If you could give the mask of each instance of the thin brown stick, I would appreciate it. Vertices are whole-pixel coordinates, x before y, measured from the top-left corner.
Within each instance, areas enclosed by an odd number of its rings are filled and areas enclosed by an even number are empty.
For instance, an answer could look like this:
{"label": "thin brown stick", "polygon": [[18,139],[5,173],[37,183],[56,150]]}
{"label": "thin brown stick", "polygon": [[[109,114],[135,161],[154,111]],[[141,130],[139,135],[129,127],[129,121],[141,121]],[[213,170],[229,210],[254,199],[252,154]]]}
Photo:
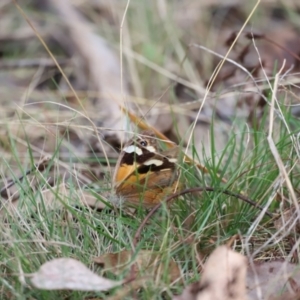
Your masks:
{"label": "thin brown stick", "polygon": [[[158,203],[148,214],[143,221],[136,232],[133,239],[133,245],[135,249],[141,233],[142,229],[144,228],[146,224],[149,220],[154,214],[162,205],[163,203],[167,203],[171,201],[173,199],[186,194],[191,193],[201,192],[205,191],[209,192],[218,191],[222,193],[230,196],[235,197],[257,208],[262,211],[264,208],[263,206],[259,205],[254,201],[243,195],[226,190],[222,190],[211,187],[199,187],[195,188],[187,189],[171,195],[163,202]],[[273,219],[274,215],[274,214],[270,212],[266,211],[266,215]]]}
{"label": "thin brown stick", "polygon": [[37,170],[41,172],[45,170],[46,167],[49,160],[49,159],[50,158],[46,157],[44,158],[36,164],[30,169],[25,172],[26,173],[22,175],[16,179],[11,181],[9,184],[1,188],[0,192],[0,196],[3,198],[6,198],[7,196],[7,190],[18,182],[22,180],[26,177],[32,173]]}
{"label": "thin brown stick", "polygon": [[[56,67],[56,65],[52,59],[50,58],[34,58],[32,59],[19,59],[15,60],[11,59],[7,60],[0,60],[0,69],[25,68],[36,68],[41,66],[44,67]],[[70,61],[69,59],[61,58],[57,58],[57,62],[61,65],[67,65]]]}
{"label": "thin brown stick", "polygon": [[266,41],[276,47],[277,47],[282,50],[288,53],[297,60],[300,61],[300,57],[297,54],[290,50],[286,47],[278,43],[274,40],[269,38],[264,34],[258,34],[256,33],[248,32],[244,34],[247,39],[262,39]]}

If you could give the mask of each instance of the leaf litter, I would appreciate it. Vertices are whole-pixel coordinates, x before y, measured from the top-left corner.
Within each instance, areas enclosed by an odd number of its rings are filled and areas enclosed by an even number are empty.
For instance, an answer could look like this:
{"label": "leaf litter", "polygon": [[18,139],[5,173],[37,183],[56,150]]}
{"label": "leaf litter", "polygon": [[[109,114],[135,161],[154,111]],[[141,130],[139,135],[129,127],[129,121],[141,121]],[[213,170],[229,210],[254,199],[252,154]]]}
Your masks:
{"label": "leaf litter", "polygon": [[[44,61],[48,56],[36,42],[36,35],[21,17],[17,15],[20,27],[13,29],[10,8],[6,5],[0,6],[4,31],[0,35],[1,44],[1,55],[9,49],[25,46],[30,56],[30,46],[35,45],[34,60],[13,60],[6,64],[4,58],[0,74],[0,92],[3,100],[1,114],[2,125],[0,133],[2,157],[8,160],[9,168],[1,169],[4,186],[12,174],[20,175],[19,163],[10,155],[16,148],[23,165],[32,164],[27,155],[28,148],[33,152],[35,162],[46,154],[54,154],[59,144],[59,154],[46,179],[41,180],[36,176],[28,176],[31,190],[39,189],[38,203],[45,203],[49,209],[56,209],[64,203],[70,205],[81,204],[102,209],[106,206],[96,197],[82,189],[85,185],[103,178],[110,166],[97,163],[97,177],[90,171],[95,163],[70,162],[70,157],[85,159],[96,153],[105,159],[108,152],[114,158],[112,147],[105,143],[105,138],[118,149],[122,142],[123,130],[128,128],[118,105],[126,98],[133,110],[139,105],[136,113],[154,123],[157,128],[176,140],[176,132],[186,143],[190,124],[194,121],[201,103],[201,88],[197,89],[191,80],[190,85],[184,86],[184,92],[178,87],[186,77],[192,78],[191,74],[183,75],[182,65],[169,58],[162,62],[164,68],[175,73],[166,75],[179,80],[171,83],[164,79],[164,83],[153,92],[150,86],[138,98],[130,95],[133,89],[130,76],[125,76],[122,89],[120,84],[121,70],[118,54],[105,37],[93,31],[98,15],[91,15],[88,22],[78,11],[89,13],[89,9],[98,6],[98,11],[105,12],[103,18],[108,18],[111,25],[120,30],[115,14],[106,4],[93,3],[52,1],[51,5],[56,11],[56,25],[46,18],[42,21],[32,14],[29,19],[57,56],[63,69],[80,98],[81,104],[77,100],[67,82],[62,78],[55,65]],[[268,1],[266,12],[270,14],[259,33],[250,28],[240,39],[228,57],[239,65],[226,62],[215,82],[197,122],[195,133],[196,148],[201,149],[203,145],[209,154],[211,124],[214,116],[215,151],[223,149],[228,139],[228,131],[233,130],[240,131],[234,123],[235,118],[247,122],[250,129],[255,128],[256,120],[260,121],[267,106],[266,98],[269,87],[265,79],[265,74],[272,80],[275,61],[279,65],[286,59],[284,79],[279,87],[278,94],[284,94],[288,105],[297,104],[298,78],[288,70],[292,67],[295,74],[300,64],[290,52],[299,53],[299,33],[285,20],[279,21],[270,13],[277,8],[273,1]],[[260,295],[267,299],[292,299],[299,294],[298,266],[283,260],[252,262],[247,270],[247,289],[245,293],[243,280],[245,264],[244,257],[223,248],[216,249],[227,258],[214,258],[214,253],[209,257],[200,281],[185,290],[183,294],[192,299],[218,299],[219,295],[211,286],[219,280],[217,287],[233,299],[261,299]],[[212,16],[227,11],[228,17],[221,33],[214,21],[211,30],[211,40],[218,43],[205,46],[221,55],[226,53],[229,41],[236,31],[236,26],[247,15],[248,9],[236,1],[227,4],[213,3],[190,3],[183,1],[174,16],[174,22],[188,33],[182,38],[183,43],[190,46],[188,57],[195,67],[204,85],[221,58],[199,49],[200,43],[191,45],[189,41],[199,41],[198,34],[206,32],[205,14]],[[94,276],[81,263],[66,259],[46,263],[34,276],[32,283],[38,288],[97,290],[113,287],[116,282],[110,281],[100,283],[100,277]],[[298,222],[294,207],[286,205],[281,217],[273,223],[277,230],[284,228],[282,236],[290,235],[293,230],[298,233]],[[131,258],[131,251],[124,250],[118,253],[107,253],[100,256],[99,260],[118,274]],[[154,263],[160,256],[142,249],[136,258],[137,265],[151,274],[158,272]],[[18,184],[3,197],[8,211],[23,211],[18,202],[22,189]],[[170,261],[171,282],[180,274],[180,268],[175,261]],[[76,184],[76,189],[72,197],[66,182],[60,182],[72,178]],[[57,275],[57,282],[47,282],[43,274]],[[99,282],[99,287],[88,285],[83,276]],[[232,269],[240,268],[240,280],[234,280]],[[275,41],[286,48],[273,47],[264,37]],[[41,1],[39,13],[45,10],[49,13],[46,2]],[[56,88],[50,85],[52,78],[58,79]],[[165,15],[161,6],[158,15],[163,19]],[[123,11],[123,5],[114,3],[115,7]],[[220,272],[218,278],[213,278],[217,268]],[[145,36],[141,37],[135,46],[144,41]],[[127,75],[127,66],[123,65],[123,73]],[[293,7],[293,2],[286,2],[287,7]],[[158,84],[160,76],[152,76]],[[91,126],[91,121],[96,124],[97,130]],[[182,6],[186,15],[182,19]],[[133,68],[138,58],[135,54]],[[173,119],[179,127],[172,126]],[[41,56],[40,65],[36,56]],[[154,104],[163,104],[162,109]],[[231,255],[237,258],[231,262]],[[74,166],[80,171],[74,172]],[[294,241],[294,252],[297,245]],[[40,67],[36,71],[33,66]]]}
{"label": "leaf litter", "polygon": [[[164,258],[161,254],[153,252],[154,251],[140,250],[134,257],[132,251],[124,250],[117,253],[106,253],[100,256],[93,259],[94,262],[100,265],[102,265],[105,270],[112,272],[117,275],[121,273],[125,270],[129,268],[132,264],[136,264],[135,269],[137,273],[141,273],[141,277],[148,277],[150,276],[154,278],[156,277],[160,278],[165,275],[167,275],[169,281],[172,282],[176,280],[180,279],[181,275],[180,269],[176,262],[172,259],[167,263],[164,262]],[[167,274],[164,274],[166,270],[168,270]]]}
{"label": "leaf litter", "polygon": [[[174,300],[188,299],[189,300],[221,300],[225,299],[230,300],[253,300],[260,299],[262,294],[264,299],[276,299],[281,300],[296,296],[299,290],[300,278],[300,270],[299,266],[281,261],[276,261],[260,263],[256,263],[248,265],[246,257],[236,252],[231,250],[226,246],[220,246],[210,255],[204,266],[204,270],[200,281],[192,284],[185,289],[181,295],[173,297]],[[127,282],[110,280],[99,276],[92,272],[83,264],[75,259],[67,258],[59,258],[48,262],[42,265],[36,273],[30,275],[30,282],[35,288],[49,290],[63,290],[61,289],[88,291],[102,291],[111,289]],[[123,251],[119,253],[108,253],[93,259],[95,263],[102,265],[116,275],[120,273],[130,260],[131,255],[131,251]],[[148,269],[151,264],[158,259],[157,255],[150,251],[141,251],[135,259],[139,269]],[[180,272],[174,263],[169,265],[168,272],[173,280],[178,279]],[[145,279],[151,274],[147,272],[141,274]],[[142,287],[144,281],[139,281]]]}

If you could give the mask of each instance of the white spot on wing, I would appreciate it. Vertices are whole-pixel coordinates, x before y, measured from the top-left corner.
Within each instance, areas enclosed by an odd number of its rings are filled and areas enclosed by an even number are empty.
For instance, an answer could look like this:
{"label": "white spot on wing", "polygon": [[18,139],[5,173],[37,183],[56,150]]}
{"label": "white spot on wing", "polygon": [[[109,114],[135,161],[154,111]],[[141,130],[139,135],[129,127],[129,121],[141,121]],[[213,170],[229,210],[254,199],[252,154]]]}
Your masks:
{"label": "white spot on wing", "polygon": [[176,163],[177,162],[177,158],[168,158],[169,162],[174,163]]}
{"label": "white spot on wing", "polygon": [[163,161],[156,159],[151,159],[149,160],[145,162],[144,161],[144,165],[148,166],[150,165],[154,165],[159,166],[163,164]]}
{"label": "white spot on wing", "polygon": [[145,147],[148,151],[153,153],[157,151],[156,150],[153,146],[148,146],[146,147]]}
{"label": "white spot on wing", "polygon": [[129,153],[136,153],[138,155],[142,155],[143,153],[141,149],[140,148],[133,145],[132,145],[125,147],[123,150],[124,152]]}

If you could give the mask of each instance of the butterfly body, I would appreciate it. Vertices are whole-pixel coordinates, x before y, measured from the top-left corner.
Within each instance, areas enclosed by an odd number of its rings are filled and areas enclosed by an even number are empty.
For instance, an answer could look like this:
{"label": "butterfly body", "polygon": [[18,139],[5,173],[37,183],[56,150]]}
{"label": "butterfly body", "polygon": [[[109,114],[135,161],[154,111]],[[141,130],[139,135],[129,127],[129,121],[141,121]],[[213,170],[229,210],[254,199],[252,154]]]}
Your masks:
{"label": "butterfly body", "polygon": [[124,147],[117,163],[113,181],[116,194],[124,199],[125,203],[134,206],[141,204],[145,207],[149,208],[164,200],[169,195],[175,192],[178,187],[178,182],[179,174],[176,167],[178,152],[178,146],[166,151],[159,151],[157,139],[152,131],[145,131],[140,135],[135,137],[128,142]]}

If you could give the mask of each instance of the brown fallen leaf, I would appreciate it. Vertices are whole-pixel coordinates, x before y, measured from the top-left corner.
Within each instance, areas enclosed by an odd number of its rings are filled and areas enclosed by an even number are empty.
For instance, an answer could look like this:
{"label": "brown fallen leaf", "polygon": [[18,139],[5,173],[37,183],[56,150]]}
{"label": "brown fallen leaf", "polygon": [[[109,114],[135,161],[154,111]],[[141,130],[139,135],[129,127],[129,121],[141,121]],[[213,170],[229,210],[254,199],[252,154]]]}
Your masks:
{"label": "brown fallen leaf", "polygon": [[245,282],[247,266],[246,262],[246,258],[242,255],[231,250],[225,246],[220,246],[215,250],[208,259],[204,267],[204,271],[200,281],[192,284],[183,291],[182,295],[174,297],[173,300],[226,300],[242,300],[246,299],[246,286]]}
{"label": "brown fallen leaf", "polygon": [[49,290],[64,290],[97,291],[105,291],[120,285],[124,282],[122,281],[115,281],[104,278],[97,275],[91,271],[82,263],[74,259],[68,258],[58,258],[43,264],[37,272],[33,274],[32,278],[30,280],[33,286],[38,289]]}
{"label": "brown fallen leaf", "polygon": [[[260,263],[255,263],[254,268],[249,267],[247,274],[247,292],[249,299],[254,300],[260,299],[259,295],[263,295],[265,299],[287,299],[292,296],[299,292],[300,282],[300,270],[299,265],[292,264],[282,260],[279,261],[272,261]],[[284,294],[286,298],[281,298],[278,296],[283,296]],[[294,299],[299,299],[297,298],[291,298]]]}
{"label": "brown fallen leaf", "polygon": [[277,297],[275,297],[271,296],[271,297],[267,299],[270,300],[299,300],[300,298],[300,292],[295,293],[297,294],[293,293],[294,294],[288,293],[284,293],[281,295]]}
{"label": "brown fallen leaf", "polygon": [[93,260],[95,263],[103,265],[104,268],[114,273],[114,274],[118,274],[128,268],[134,263],[135,263],[137,267],[136,269],[142,272],[143,276],[144,274],[150,275],[158,277],[162,277],[165,273],[166,267],[168,270],[167,274],[170,281],[172,282],[181,277],[181,273],[179,267],[175,261],[171,259],[167,262],[167,266],[164,262],[161,254],[146,250],[141,250],[135,257],[132,261],[132,252],[128,250],[124,250],[117,253],[107,253],[101,256],[94,258]]}

